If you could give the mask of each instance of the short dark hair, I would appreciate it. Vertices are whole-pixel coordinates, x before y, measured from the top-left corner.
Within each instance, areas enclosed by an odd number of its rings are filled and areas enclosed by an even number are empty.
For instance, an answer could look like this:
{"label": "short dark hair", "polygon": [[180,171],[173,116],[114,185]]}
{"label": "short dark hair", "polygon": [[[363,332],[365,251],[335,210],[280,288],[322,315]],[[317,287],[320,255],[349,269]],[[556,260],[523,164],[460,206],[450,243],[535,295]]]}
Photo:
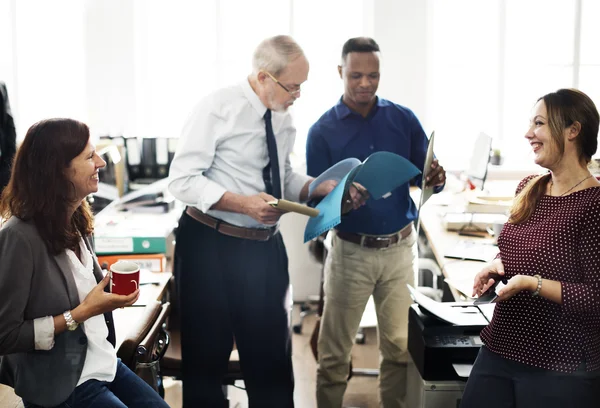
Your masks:
{"label": "short dark hair", "polygon": [[79,234],[90,235],[93,230],[93,217],[89,204],[84,199],[68,222],[69,204],[74,200],[75,187],[65,174],[65,170],[69,167],[71,160],[78,156],[86,147],[90,136],[89,128],[83,123],[70,119],[47,119],[36,123],[30,127],[15,157],[10,180],[0,199],[0,215],[6,219],[14,216],[26,221],[32,220],[49,250],[55,255],[68,248],[74,250],[79,243]]}
{"label": "short dark hair", "polygon": [[342,63],[344,63],[348,54],[352,52],[380,52],[379,45],[372,38],[366,37],[358,37],[347,40],[343,46],[342,53]]}

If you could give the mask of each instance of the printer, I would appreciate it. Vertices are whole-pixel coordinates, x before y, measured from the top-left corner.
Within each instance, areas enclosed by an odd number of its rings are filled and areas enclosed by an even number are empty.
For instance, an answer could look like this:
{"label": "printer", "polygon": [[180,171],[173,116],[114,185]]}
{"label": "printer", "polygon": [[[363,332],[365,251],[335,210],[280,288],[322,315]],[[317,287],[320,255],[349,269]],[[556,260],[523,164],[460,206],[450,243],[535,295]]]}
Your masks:
{"label": "printer", "polygon": [[477,306],[458,303],[442,303],[448,307],[459,309],[473,322],[459,325],[446,322],[416,304],[411,305],[409,311],[408,349],[412,359],[421,376],[425,380],[435,381],[444,380],[459,380],[463,379],[455,370],[454,365],[473,365],[482,344],[479,333],[488,324],[488,320]]}
{"label": "printer", "polygon": [[456,408],[460,403],[468,375],[482,344],[479,334],[492,318],[494,304],[477,306],[469,303],[435,302],[410,288],[412,297],[418,302],[409,307],[408,348],[411,359],[408,366],[407,405],[412,408]]}

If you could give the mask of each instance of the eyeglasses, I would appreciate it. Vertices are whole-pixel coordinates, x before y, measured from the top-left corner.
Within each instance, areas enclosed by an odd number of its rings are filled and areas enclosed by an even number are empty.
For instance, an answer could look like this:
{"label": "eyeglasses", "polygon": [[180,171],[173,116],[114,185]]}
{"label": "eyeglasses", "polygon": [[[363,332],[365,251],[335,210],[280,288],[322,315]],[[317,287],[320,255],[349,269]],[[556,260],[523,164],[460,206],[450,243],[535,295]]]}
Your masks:
{"label": "eyeglasses", "polygon": [[261,71],[263,72],[267,75],[277,84],[289,94],[294,98],[298,98],[300,94],[300,89],[299,89],[295,91],[291,91],[286,87],[271,74],[267,71]]}

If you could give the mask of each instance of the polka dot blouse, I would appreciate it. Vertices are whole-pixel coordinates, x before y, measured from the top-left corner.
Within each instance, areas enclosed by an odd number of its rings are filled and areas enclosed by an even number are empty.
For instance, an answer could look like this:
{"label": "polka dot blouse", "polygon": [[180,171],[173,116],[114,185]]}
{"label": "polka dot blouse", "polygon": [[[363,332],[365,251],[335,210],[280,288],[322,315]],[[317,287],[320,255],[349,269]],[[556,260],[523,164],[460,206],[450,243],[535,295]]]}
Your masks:
{"label": "polka dot blouse", "polygon": [[[498,244],[507,279],[519,274],[532,276],[538,274],[545,279],[560,281],[562,285],[562,306],[540,296],[534,297],[527,291],[522,291],[508,300],[497,303],[491,323],[481,332],[482,340],[489,349],[508,359],[544,369],[563,372],[574,372],[585,359],[588,371],[600,370],[600,187],[593,187],[561,197],[543,195],[531,217],[524,223],[517,225],[507,223],[499,236]],[[520,183],[518,191],[535,176],[530,176]]]}

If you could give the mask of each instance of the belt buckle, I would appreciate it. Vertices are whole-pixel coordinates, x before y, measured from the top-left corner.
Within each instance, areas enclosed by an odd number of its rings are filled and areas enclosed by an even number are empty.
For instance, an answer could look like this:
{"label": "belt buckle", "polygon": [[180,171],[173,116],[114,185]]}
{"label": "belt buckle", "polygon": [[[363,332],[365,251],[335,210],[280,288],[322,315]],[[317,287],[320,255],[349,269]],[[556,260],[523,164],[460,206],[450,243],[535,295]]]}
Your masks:
{"label": "belt buckle", "polygon": [[370,236],[363,235],[361,238],[361,246],[365,247],[365,244],[368,238],[378,242],[387,242],[387,246],[377,247],[373,249],[382,250],[387,249],[390,247],[391,243],[391,237]]}
{"label": "belt buckle", "polygon": [[375,240],[379,242],[381,242],[385,241],[387,244],[386,246],[379,248],[377,248],[382,250],[384,249],[388,249],[390,246],[392,241],[392,237],[375,237]]}

